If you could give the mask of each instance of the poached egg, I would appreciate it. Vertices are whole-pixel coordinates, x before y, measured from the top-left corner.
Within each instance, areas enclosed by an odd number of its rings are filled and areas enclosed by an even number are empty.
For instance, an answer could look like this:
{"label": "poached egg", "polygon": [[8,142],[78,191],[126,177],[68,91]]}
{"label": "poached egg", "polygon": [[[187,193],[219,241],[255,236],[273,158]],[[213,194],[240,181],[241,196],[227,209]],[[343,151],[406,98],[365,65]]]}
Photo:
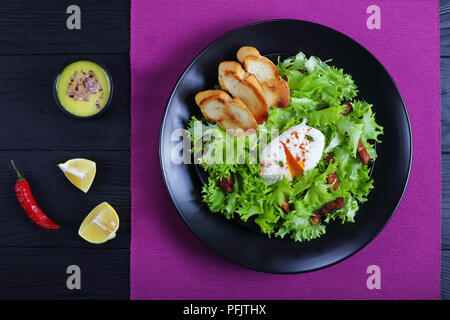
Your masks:
{"label": "poached egg", "polygon": [[319,130],[306,125],[306,118],[301,124],[293,126],[285,131],[280,135],[273,139],[260,153],[260,165],[261,163],[260,174],[261,178],[271,184],[275,183],[285,177],[290,181],[296,176],[303,174],[303,172],[315,168],[322,157],[324,148],[325,139],[323,133]]}

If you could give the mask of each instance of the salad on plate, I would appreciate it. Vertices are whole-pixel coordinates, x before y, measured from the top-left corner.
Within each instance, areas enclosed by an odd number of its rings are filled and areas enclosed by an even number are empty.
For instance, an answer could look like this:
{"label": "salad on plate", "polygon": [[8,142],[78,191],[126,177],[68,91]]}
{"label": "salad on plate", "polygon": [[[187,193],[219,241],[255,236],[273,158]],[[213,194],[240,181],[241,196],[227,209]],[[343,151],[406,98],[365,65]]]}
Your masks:
{"label": "salad on plate", "polygon": [[366,201],[374,183],[370,176],[372,165],[377,156],[375,144],[381,142],[379,136],[383,134],[383,129],[376,121],[372,105],[359,97],[357,87],[350,75],[331,65],[331,60],[323,61],[314,56],[308,57],[302,52],[283,60],[279,58],[276,64],[260,54],[256,48],[244,46],[237,53],[237,61],[222,61],[218,69],[218,84],[214,90],[208,90],[197,93],[195,99],[202,112],[202,117],[192,116],[187,126],[195,161],[205,172],[208,178],[202,189],[203,200],[212,212],[223,214],[227,219],[235,218],[256,223],[262,232],[269,237],[288,237],[299,242],[312,240],[325,234],[327,223],[334,220],[344,223],[354,222],[360,204]]}

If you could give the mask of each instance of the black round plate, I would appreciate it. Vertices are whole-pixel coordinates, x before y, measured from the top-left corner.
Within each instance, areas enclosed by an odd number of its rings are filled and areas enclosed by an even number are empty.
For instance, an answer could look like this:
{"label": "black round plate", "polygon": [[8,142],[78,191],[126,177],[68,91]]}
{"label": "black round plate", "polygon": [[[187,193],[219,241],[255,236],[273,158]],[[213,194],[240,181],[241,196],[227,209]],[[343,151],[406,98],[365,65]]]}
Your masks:
{"label": "black round plate", "polygon": [[[223,36],[201,52],[187,68],[175,86],[168,103],[162,123],[160,139],[160,162],[166,186],[181,217],[198,238],[215,251],[224,257],[243,266],[265,272],[280,273],[294,273],[311,271],[337,263],[357,252],[370,242],[388,222],[398,206],[408,181],[412,157],[412,143],[409,119],[403,100],[392,78],[376,58],[358,43],[343,34],[322,25],[296,20],[270,20],[242,27]],[[178,141],[172,141],[171,135],[174,130],[184,128],[192,115],[201,115],[193,97],[199,91],[213,88],[217,81],[217,67],[222,60],[235,60],[236,51],[243,45],[255,46],[264,55],[291,56],[302,50],[307,56],[314,55],[324,60],[333,59],[332,64],[351,74],[363,97],[374,106],[377,122],[384,127],[383,142],[377,145],[378,158],[372,174],[375,186],[365,203],[361,204],[354,223],[330,223],[324,236],[309,242],[297,243],[289,239],[270,238],[250,228],[231,222],[219,214],[213,214],[201,200],[202,183],[193,164],[176,164],[171,161],[171,150]]]}

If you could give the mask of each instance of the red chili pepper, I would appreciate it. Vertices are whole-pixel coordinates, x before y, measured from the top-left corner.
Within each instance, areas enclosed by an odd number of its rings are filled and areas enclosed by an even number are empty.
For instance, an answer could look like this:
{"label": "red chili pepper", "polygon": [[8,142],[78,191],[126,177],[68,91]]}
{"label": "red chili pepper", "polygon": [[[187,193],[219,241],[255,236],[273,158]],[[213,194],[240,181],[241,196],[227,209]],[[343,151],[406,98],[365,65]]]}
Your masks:
{"label": "red chili pepper", "polygon": [[17,169],[13,161],[11,160],[12,165],[15,170],[17,174],[18,178],[15,185],[15,193],[20,205],[25,211],[31,220],[38,225],[43,228],[48,229],[59,229],[60,227],[55,223],[48,218],[38,206],[33,196],[28,182],[21,175]]}

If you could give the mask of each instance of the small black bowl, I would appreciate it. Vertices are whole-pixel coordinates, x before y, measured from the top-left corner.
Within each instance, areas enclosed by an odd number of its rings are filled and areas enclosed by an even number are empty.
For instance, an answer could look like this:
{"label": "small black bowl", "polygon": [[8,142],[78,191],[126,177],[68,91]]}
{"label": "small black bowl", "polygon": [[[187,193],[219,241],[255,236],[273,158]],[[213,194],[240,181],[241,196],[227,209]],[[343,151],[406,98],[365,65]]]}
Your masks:
{"label": "small black bowl", "polygon": [[[96,118],[100,116],[106,112],[110,107],[111,102],[114,90],[113,89],[113,83],[112,78],[107,68],[101,63],[97,61],[90,59],[86,59],[83,58],[71,60],[64,64],[56,76],[54,81],[53,88],[53,96],[57,104],[62,111],[66,114],[74,118],[79,119],[91,119]],[[109,81],[110,91],[108,100],[103,108],[97,113],[91,116],[87,116],[85,117],[76,115],[67,110],[62,104],[59,99],[57,93],[57,85],[61,74],[66,67],[73,63],[77,62],[80,61],[88,61],[96,64],[100,66],[104,71]]]}

